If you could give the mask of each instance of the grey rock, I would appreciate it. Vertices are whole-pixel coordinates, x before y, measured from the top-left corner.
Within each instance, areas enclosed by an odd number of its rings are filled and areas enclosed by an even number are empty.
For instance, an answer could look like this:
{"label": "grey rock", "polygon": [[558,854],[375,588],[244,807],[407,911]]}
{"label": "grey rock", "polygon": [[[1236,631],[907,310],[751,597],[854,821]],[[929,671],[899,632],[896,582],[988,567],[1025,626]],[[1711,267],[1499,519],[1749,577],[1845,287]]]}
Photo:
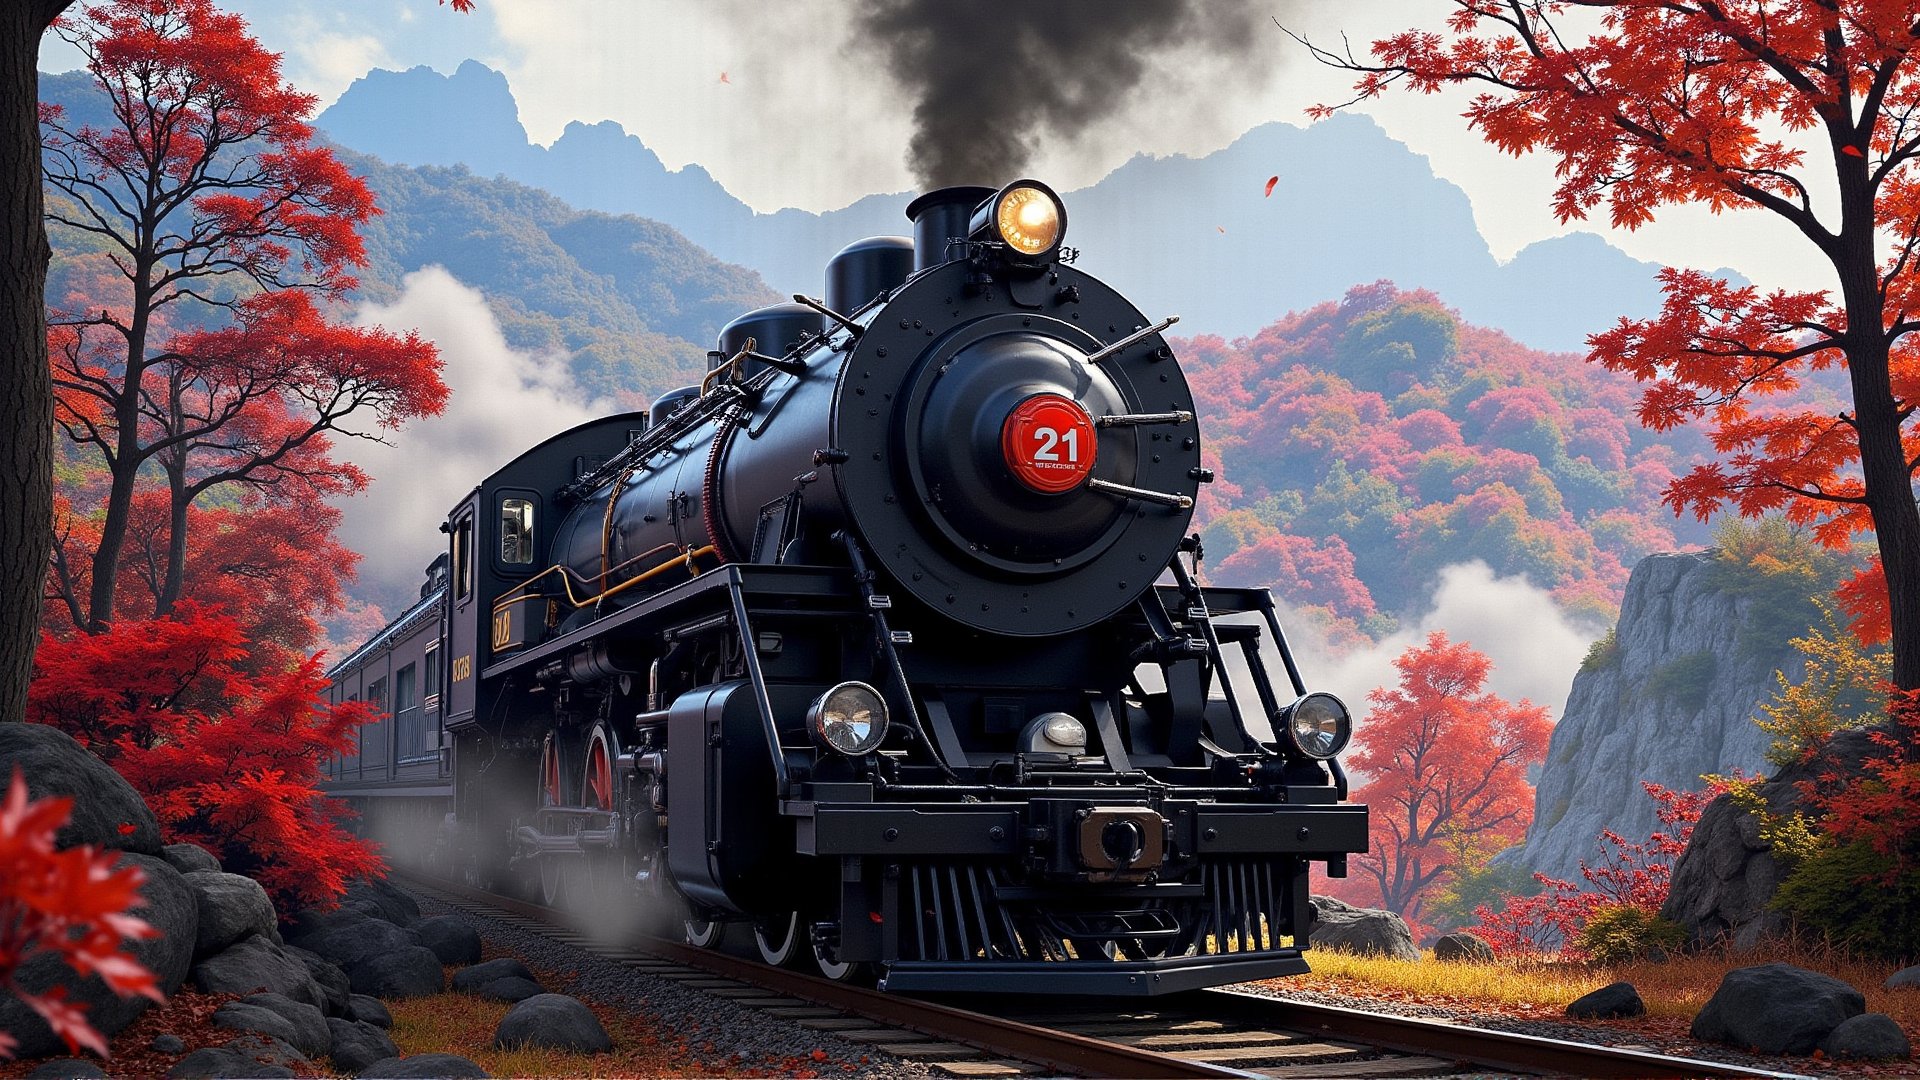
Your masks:
{"label": "grey rock", "polygon": [[1491,962],[1495,957],[1492,947],[1483,939],[1467,931],[1456,931],[1444,935],[1437,939],[1434,945],[1435,958],[1440,960],[1462,962]]}
{"label": "grey rock", "polygon": [[1331,897],[1315,895],[1310,898],[1315,914],[1315,920],[1309,934],[1311,946],[1368,955],[1382,955],[1404,960],[1418,961],[1422,955],[1414,945],[1410,929],[1399,915],[1386,910],[1359,908]]}
{"label": "grey rock", "polygon": [[216,856],[205,848],[197,844],[184,842],[164,845],[161,856],[183,874],[199,871],[222,871],[222,865]]}
{"label": "grey rock", "polygon": [[348,973],[354,993],[390,999],[424,996],[443,992],[445,980],[443,969],[438,957],[430,950],[420,946],[409,946],[393,952],[370,957],[350,967]]}
{"label": "grey rock", "polygon": [[410,927],[421,920],[418,902],[385,879],[358,879],[350,883],[342,900],[343,907],[359,909],[372,916],[402,927]]}
{"label": "grey rock", "polygon": [[590,1053],[609,1052],[612,1048],[611,1040],[591,1010],[577,999],[561,994],[540,994],[515,1004],[502,1019],[496,1030],[494,1045],[499,1048],[512,1048],[526,1045]]}
{"label": "grey rock", "polygon": [[495,1000],[516,1003],[545,992],[543,988],[535,982],[516,976],[509,976],[488,982],[473,991],[479,997]]}
{"label": "grey rock", "polygon": [[433,951],[445,965],[469,965],[479,961],[481,954],[481,939],[472,925],[458,915],[449,914],[421,920],[411,927],[421,945]]}
{"label": "grey rock", "polygon": [[1899,970],[1889,977],[1882,986],[1886,989],[1911,989],[1920,990],[1920,964]]}
{"label": "grey rock", "polygon": [[[1723,794],[1704,809],[1685,850],[1674,864],[1669,894],[1659,914],[1684,928],[1692,944],[1730,942],[1738,949],[1752,948],[1765,938],[1790,930],[1789,919],[1769,906],[1786,871],[1760,836],[1758,819]],[[1758,787],[1769,814],[1785,818],[1801,807],[1806,787],[1829,774],[1841,782],[1861,774],[1863,760],[1876,749],[1868,730],[1858,729],[1837,732],[1818,757],[1786,766]]]}
{"label": "grey rock", "polygon": [[282,945],[282,950],[305,965],[322,995],[321,1010],[326,1016],[344,1016],[351,993],[350,981],[344,970],[314,953],[294,945]]}
{"label": "grey rock", "polygon": [[[1576,674],[1537,782],[1533,824],[1522,847],[1495,856],[1498,863],[1580,882],[1580,863],[1600,864],[1600,830],[1610,829],[1629,838],[1645,837],[1660,826],[1640,781],[1649,780],[1681,791],[1698,789],[1701,774],[1765,770],[1768,736],[1752,722],[1757,706],[1778,690],[1774,671],[1799,672],[1802,661],[1785,636],[1756,649],[1752,631],[1756,599],[1719,590],[1712,580],[1712,552],[1651,554],[1635,565],[1625,591],[1615,635],[1617,651],[1611,664]],[[1648,692],[1658,672],[1682,658],[1709,653],[1714,659],[1704,690],[1693,702]],[[1736,866],[1718,875],[1725,880],[1739,877]]]}
{"label": "grey rock", "polygon": [[150,1043],[150,1049],[160,1053],[169,1054],[180,1054],[185,1052],[187,1044],[178,1036],[169,1032],[164,1032],[155,1036]]}
{"label": "grey rock", "polygon": [[26,1080],[90,1080],[104,1080],[108,1075],[96,1062],[86,1059],[69,1057],[46,1061],[26,1074]]}
{"label": "grey rock", "polygon": [[1807,1054],[1844,1021],[1865,1012],[1864,996],[1850,985],[1825,975],[1780,962],[1731,970],[1691,1026],[1692,1037],[1761,1053]]}
{"label": "grey rock", "polygon": [[224,1004],[217,1009],[210,1020],[211,1026],[222,1029],[256,1033],[274,1038],[298,1049],[303,1049],[296,1044],[300,1037],[293,1024],[273,1010],[236,1001]]}
{"label": "grey rock", "polygon": [[270,936],[275,929],[277,918],[271,902],[262,886],[251,878],[214,870],[200,870],[184,874],[187,884],[194,890],[199,911],[198,934],[195,949],[196,956],[205,957],[220,951],[249,935]]}
{"label": "grey rock", "polygon": [[358,1022],[367,1023],[383,1028],[391,1028],[393,1021],[389,1011],[384,1004],[374,997],[354,993],[348,1000],[345,1018]]}
{"label": "grey rock", "polygon": [[[132,942],[126,951],[155,974],[162,993],[170,994],[177,990],[191,965],[197,926],[197,909],[193,894],[177,870],[158,856],[126,853],[119,857],[116,866],[137,865],[147,877],[139,890],[146,903],[130,912],[160,931],[160,937]],[[66,987],[69,1000],[86,1004],[89,1023],[109,1038],[121,1031],[153,1002],[144,997],[119,997],[95,975],[76,980],[71,969],[57,955],[41,952],[21,964],[16,974],[19,984],[32,993],[42,993],[56,986]],[[65,1045],[38,1016],[15,996],[0,991],[0,1030],[13,1035],[19,1044],[16,1053],[23,1057],[35,1057],[55,1053]],[[41,726],[0,723],[0,728]]]}
{"label": "grey rock", "polygon": [[269,1010],[282,1017],[293,1027],[296,1037],[284,1039],[310,1058],[327,1054],[329,1042],[326,1020],[320,1009],[310,1004],[295,1001],[280,994],[263,993],[247,996],[239,1003]]}
{"label": "grey rock", "polygon": [[485,1078],[490,1076],[481,1066],[467,1058],[445,1053],[430,1053],[384,1059],[371,1065],[358,1074],[364,1080],[432,1080],[436,1078]]}
{"label": "grey rock", "polygon": [[275,1037],[249,1033],[222,1046],[203,1048],[186,1056],[167,1073],[170,1080],[214,1080],[218,1078],[284,1078],[296,1076],[295,1066],[310,1072],[312,1063],[291,1046]]}
{"label": "grey rock", "polygon": [[452,988],[457,991],[474,991],[489,982],[505,977],[517,977],[530,981],[537,981],[533,972],[520,960],[510,957],[503,957],[466,967],[452,975]]}
{"label": "grey rock", "polygon": [[378,1061],[398,1056],[399,1050],[383,1028],[374,1025],[333,1017],[326,1020],[331,1036],[331,1060],[338,1069],[355,1074]]}
{"label": "grey rock", "polygon": [[288,938],[290,943],[310,951],[347,970],[366,959],[415,946],[419,943],[411,932],[385,920],[371,917],[361,912],[342,909],[316,918],[304,913]]}
{"label": "grey rock", "polygon": [[[4,789],[17,767],[26,779],[30,799],[69,795],[74,798],[69,822],[56,833],[56,846],[63,849],[83,844],[159,857],[162,851],[158,821],[129,782],[60,729],[37,723],[0,723],[0,789]],[[132,830],[122,833],[122,825],[132,825]]]}
{"label": "grey rock", "polygon": [[1864,1013],[1843,1021],[1820,1044],[1819,1049],[1832,1060],[1906,1060],[1912,1057],[1911,1043],[1899,1025],[1889,1015],[1878,1013]]}
{"label": "grey rock", "polygon": [[1629,1018],[1643,1015],[1647,1012],[1644,1002],[1631,983],[1622,981],[1610,984],[1580,997],[1566,1007],[1566,1012],[1569,1016],[1585,1019]]}
{"label": "grey rock", "polygon": [[209,993],[229,993],[242,996],[257,992],[277,993],[320,1008],[326,997],[310,974],[305,964],[265,938],[253,936],[241,940],[225,950],[201,961],[191,970],[190,977],[198,988]]}

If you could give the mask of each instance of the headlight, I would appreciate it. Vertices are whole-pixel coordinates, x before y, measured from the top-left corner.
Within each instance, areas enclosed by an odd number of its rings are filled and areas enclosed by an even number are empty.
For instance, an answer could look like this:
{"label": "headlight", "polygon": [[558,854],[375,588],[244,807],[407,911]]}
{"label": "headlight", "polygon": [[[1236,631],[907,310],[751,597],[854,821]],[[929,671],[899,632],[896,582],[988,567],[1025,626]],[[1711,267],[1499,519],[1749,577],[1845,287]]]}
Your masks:
{"label": "headlight", "polygon": [[1335,696],[1325,693],[1311,693],[1299,699],[1284,710],[1277,723],[1278,733],[1294,751],[1305,757],[1320,760],[1331,759],[1347,746],[1351,736],[1351,717],[1345,705]]}
{"label": "headlight", "polygon": [[1046,742],[1063,749],[1084,751],[1087,743],[1087,734],[1084,726],[1077,718],[1065,713],[1051,713],[1044,718],[1043,736]]}
{"label": "headlight", "polygon": [[1021,261],[1039,261],[1058,249],[1064,233],[1066,218],[1063,204],[1052,190],[1036,181],[1021,180],[1002,189],[975,211],[970,231],[976,238],[996,239],[1005,244],[1011,257]]}
{"label": "headlight", "polygon": [[862,756],[875,750],[884,739],[888,724],[888,711],[883,698],[872,686],[858,682],[845,682],[835,686],[815,700],[808,713],[808,726],[814,737],[822,746],[848,756]]}

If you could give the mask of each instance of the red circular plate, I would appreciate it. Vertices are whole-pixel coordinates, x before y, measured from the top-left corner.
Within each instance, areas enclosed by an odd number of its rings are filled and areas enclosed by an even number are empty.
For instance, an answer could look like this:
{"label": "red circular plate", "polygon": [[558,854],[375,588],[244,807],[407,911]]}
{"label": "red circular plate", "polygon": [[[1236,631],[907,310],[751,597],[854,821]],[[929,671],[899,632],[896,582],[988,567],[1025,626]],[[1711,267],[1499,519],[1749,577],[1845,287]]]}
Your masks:
{"label": "red circular plate", "polygon": [[1025,399],[1011,412],[1003,426],[1001,446],[1005,462],[1016,478],[1031,488],[1044,493],[1063,493],[1080,485],[1092,471],[1097,453],[1096,433],[1091,417],[1077,402],[1058,394],[1041,394]]}

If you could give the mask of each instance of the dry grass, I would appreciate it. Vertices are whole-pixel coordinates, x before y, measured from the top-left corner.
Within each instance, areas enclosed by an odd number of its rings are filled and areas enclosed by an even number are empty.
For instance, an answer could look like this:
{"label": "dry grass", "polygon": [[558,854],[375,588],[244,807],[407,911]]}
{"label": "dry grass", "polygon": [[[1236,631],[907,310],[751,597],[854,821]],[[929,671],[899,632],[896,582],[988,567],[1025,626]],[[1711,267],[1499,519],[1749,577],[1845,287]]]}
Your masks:
{"label": "dry grass", "polygon": [[1639,962],[1611,965],[1562,963],[1544,960],[1502,960],[1483,964],[1435,961],[1429,951],[1419,963],[1317,950],[1307,954],[1314,973],[1282,984],[1326,991],[1527,1015],[1561,1014],[1566,1004],[1586,993],[1618,980],[1632,983],[1644,999],[1651,1017],[1690,1020],[1712,995],[1727,971],[1777,960],[1828,974],[1862,990],[1869,1011],[1888,1013],[1912,1035],[1920,1036],[1920,990],[1882,990],[1883,981],[1900,965],[1857,959],[1829,949],[1781,945],[1767,950],[1742,953],[1711,952],[1677,957],[1664,962]]}

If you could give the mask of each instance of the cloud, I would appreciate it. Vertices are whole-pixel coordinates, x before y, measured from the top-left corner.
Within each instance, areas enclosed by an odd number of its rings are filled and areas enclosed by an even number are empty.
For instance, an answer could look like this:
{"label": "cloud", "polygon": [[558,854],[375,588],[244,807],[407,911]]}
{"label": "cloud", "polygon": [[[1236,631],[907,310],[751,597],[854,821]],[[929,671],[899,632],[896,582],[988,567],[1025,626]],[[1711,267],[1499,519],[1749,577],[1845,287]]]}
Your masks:
{"label": "cloud", "polygon": [[1570,621],[1548,594],[1521,577],[1500,577],[1478,560],[1442,568],[1429,612],[1405,621],[1402,629],[1365,650],[1335,654],[1300,619],[1286,625],[1309,689],[1326,689],[1343,698],[1363,725],[1369,691],[1398,684],[1399,674],[1392,661],[1412,646],[1423,645],[1430,631],[1444,631],[1452,642],[1466,642],[1493,661],[1487,688],[1510,702],[1523,698],[1547,707],[1556,721],[1564,708],[1573,678],[1595,635]]}
{"label": "cloud", "polygon": [[365,493],[342,502],[341,541],[363,555],[357,592],[386,606],[389,616],[414,595],[427,564],[446,547],[438,527],[456,500],[512,456],[553,434],[613,410],[606,402],[586,400],[575,385],[563,354],[529,354],[509,347],[482,295],[437,266],[407,275],[402,295],[391,304],[362,306],[355,321],[396,330],[414,328],[437,344],[446,366],[443,377],[453,393],[443,415],[411,423],[382,444],[352,439],[340,440],[339,454],[371,473],[373,481]]}

